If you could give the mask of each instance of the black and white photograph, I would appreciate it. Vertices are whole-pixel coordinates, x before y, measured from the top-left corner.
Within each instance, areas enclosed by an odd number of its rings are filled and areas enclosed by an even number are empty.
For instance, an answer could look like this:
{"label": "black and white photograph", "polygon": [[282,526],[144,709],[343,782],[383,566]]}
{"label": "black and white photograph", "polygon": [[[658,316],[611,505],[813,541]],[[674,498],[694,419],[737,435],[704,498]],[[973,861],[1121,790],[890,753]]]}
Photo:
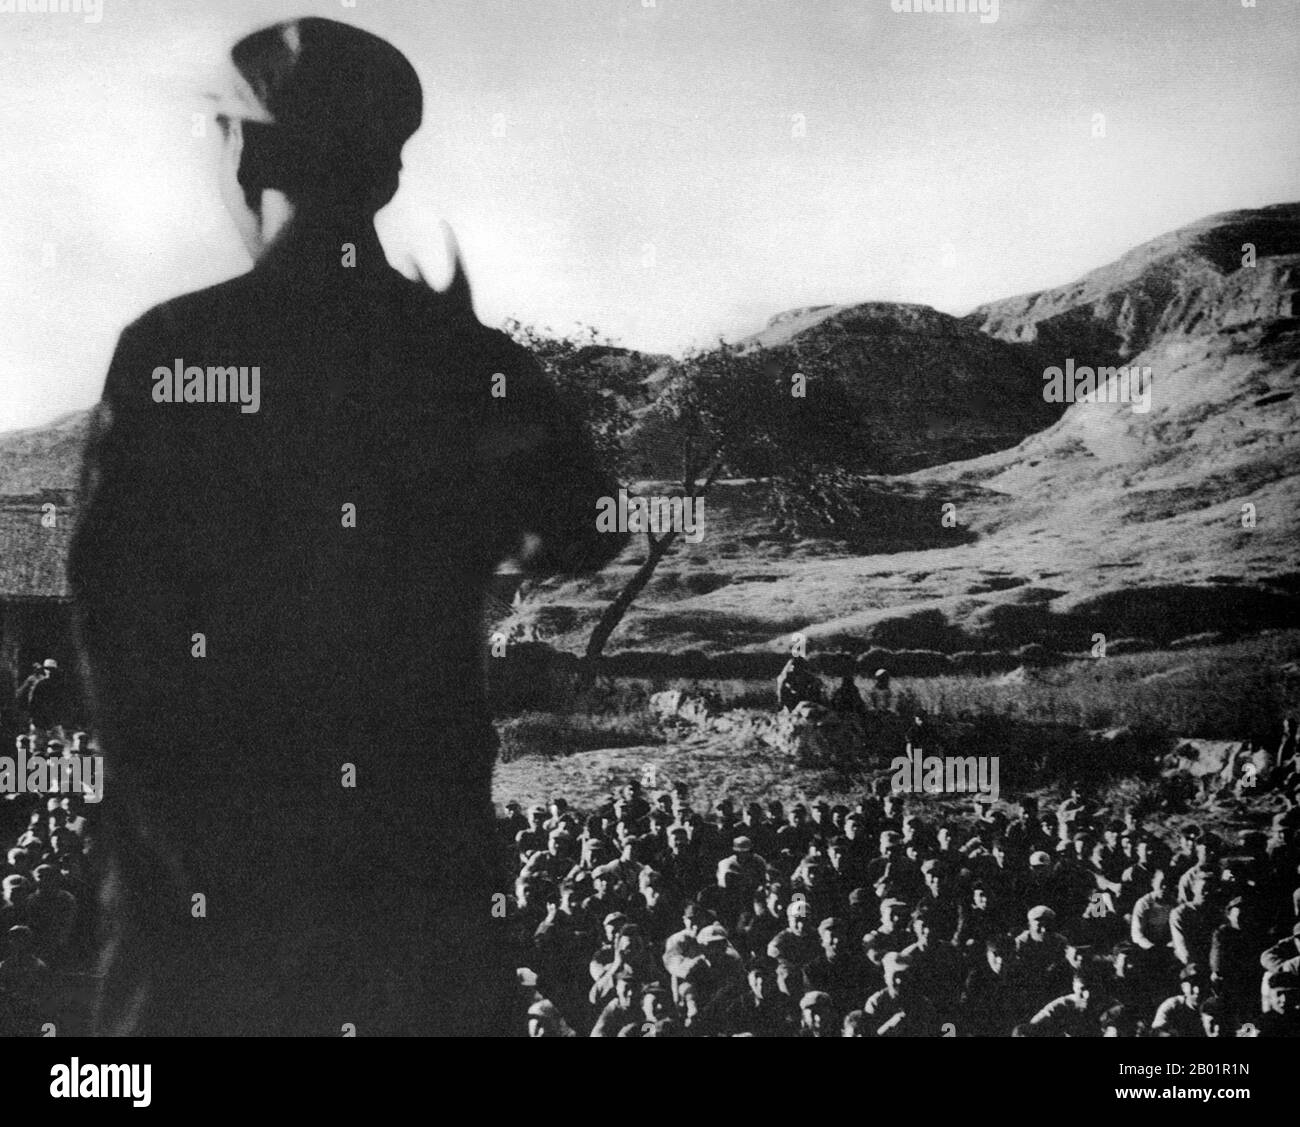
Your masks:
{"label": "black and white photograph", "polygon": [[[1262,0],[0,0],[0,729],[0,1037],[41,1041],[51,1066],[20,1082],[36,1096],[150,1107],[173,1039],[927,1039],[931,1051],[1068,1062],[1110,1103],[1237,1103],[1286,1078],[1263,1043],[1300,1032],[1300,2]],[[1103,1059],[1011,1040],[1129,1041]],[[905,1059],[881,1044],[863,1062]]]}

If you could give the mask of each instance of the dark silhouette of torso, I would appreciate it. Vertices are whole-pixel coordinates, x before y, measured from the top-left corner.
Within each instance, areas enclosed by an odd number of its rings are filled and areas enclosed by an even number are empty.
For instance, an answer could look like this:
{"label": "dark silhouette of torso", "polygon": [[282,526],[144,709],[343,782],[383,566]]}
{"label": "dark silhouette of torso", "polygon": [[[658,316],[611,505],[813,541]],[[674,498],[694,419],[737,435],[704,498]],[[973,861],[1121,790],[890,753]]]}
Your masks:
{"label": "dark silhouette of torso", "polygon": [[[536,571],[598,568],[622,545],[595,530],[596,498],[609,492],[583,438],[526,352],[478,323],[468,306],[401,278],[367,242],[354,269],[342,266],[339,242],[327,236],[274,250],[251,274],[156,307],[123,333],[87,449],[81,514],[70,561],[83,658],[108,764],[103,816],[111,829],[106,899],[114,929],[101,1022],[104,1032],[338,1035],[348,1022],[360,1033],[504,1033],[513,974],[498,955],[492,918],[496,849],[489,790],[495,742],[484,700],[482,598],[494,569],[530,532],[540,538]],[[260,410],[243,413],[235,403],[155,403],[153,370],[183,364],[260,368]]]}

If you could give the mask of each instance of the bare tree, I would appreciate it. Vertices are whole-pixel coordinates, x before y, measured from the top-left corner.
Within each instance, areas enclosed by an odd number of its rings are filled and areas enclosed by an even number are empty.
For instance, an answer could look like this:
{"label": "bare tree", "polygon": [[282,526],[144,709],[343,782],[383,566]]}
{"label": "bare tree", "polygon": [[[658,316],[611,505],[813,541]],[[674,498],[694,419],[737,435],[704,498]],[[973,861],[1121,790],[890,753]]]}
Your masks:
{"label": "bare tree", "polygon": [[[860,519],[860,475],[851,468],[864,462],[864,439],[857,408],[845,391],[845,373],[835,370],[823,356],[808,356],[806,372],[796,351],[778,355],[722,344],[675,361],[652,394],[640,383],[660,362],[646,357],[640,365],[587,329],[577,337],[557,339],[517,324],[509,326],[516,339],[532,349],[571,407],[586,420],[608,471],[626,483],[632,470],[629,447],[651,430],[670,448],[676,468],[672,488],[689,502],[704,497],[723,473],[759,480],[766,489],[773,514],[784,529],[797,534],[809,520],[833,526]],[[644,529],[646,556],[599,618],[584,649],[588,677],[593,676],[609,640],[683,533],[680,528]],[[637,395],[649,400],[637,406]]]}

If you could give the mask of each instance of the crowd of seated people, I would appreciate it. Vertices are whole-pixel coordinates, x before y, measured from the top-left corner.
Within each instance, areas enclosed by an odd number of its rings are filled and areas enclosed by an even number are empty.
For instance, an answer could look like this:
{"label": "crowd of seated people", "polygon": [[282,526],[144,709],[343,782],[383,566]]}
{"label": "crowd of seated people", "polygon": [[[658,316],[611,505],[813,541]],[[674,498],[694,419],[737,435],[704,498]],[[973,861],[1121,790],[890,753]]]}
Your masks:
{"label": "crowd of seated people", "polygon": [[648,797],[634,781],[595,810],[579,813],[560,798],[524,812],[513,802],[500,825],[519,868],[506,925],[521,984],[520,1022],[530,1036],[986,1037],[1001,1036],[1291,1036],[1300,1033],[1300,809],[1289,796],[1269,827],[1220,836],[1189,819],[1170,841],[1131,814],[1116,820],[1076,790],[1052,810],[1027,797],[1007,812],[982,804],[955,810],[912,796],[869,794],[854,805],[719,802],[703,815],[680,788]]}
{"label": "crowd of seated people", "polygon": [[[92,960],[94,913],[88,854],[87,813],[93,809],[79,793],[35,793],[24,786],[0,793],[0,838],[4,852],[0,889],[0,1036],[38,1036],[56,1033],[65,1007],[59,986],[68,972],[83,972]],[[33,729],[17,738],[15,762],[37,756],[56,758],[86,753],[83,732],[68,740],[61,729]]]}

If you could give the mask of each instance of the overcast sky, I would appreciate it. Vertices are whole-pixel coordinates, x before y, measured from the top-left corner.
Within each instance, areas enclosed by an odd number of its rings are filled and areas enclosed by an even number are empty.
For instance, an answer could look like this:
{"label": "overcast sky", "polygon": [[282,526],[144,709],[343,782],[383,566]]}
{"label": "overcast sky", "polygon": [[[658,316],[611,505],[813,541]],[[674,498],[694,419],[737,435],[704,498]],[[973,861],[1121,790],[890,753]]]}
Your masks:
{"label": "overcast sky", "polygon": [[[442,278],[446,263],[437,221],[450,221],[462,244],[482,320],[494,324],[509,316],[562,330],[586,322],[630,346],[668,352],[757,329],[770,315],[796,306],[875,299],[915,301],[960,314],[979,302],[1065,282],[1155,235],[1216,211],[1300,199],[1300,1],[1226,0],[1000,0],[996,23],[969,14],[894,13],[889,0],[358,0],[220,0],[105,0],[98,24],[74,14],[0,12],[0,310],[0,429],[38,424],[96,400],[117,332],[152,304],[244,271],[249,265],[215,191],[216,130],[195,138],[192,120],[235,38],[278,19],[311,14],[348,20],[386,37],[410,56],[426,88],[426,124],[406,148],[403,187],[379,223],[391,261]],[[1093,114],[1105,114],[1105,137],[1093,137]]]}

